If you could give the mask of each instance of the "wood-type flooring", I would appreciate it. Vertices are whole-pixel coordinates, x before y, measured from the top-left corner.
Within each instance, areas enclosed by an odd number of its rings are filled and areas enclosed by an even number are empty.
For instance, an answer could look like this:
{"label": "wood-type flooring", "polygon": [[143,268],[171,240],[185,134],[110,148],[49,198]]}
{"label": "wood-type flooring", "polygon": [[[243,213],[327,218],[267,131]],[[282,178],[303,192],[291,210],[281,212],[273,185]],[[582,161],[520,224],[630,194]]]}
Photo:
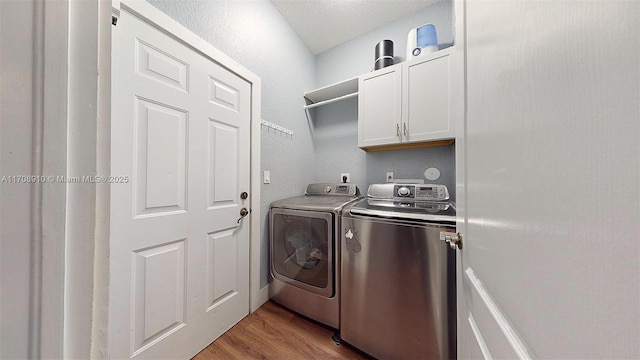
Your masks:
{"label": "wood-type flooring", "polygon": [[331,337],[335,333],[332,329],[295,313],[269,300],[256,311],[246,317],[210,345],[195,356],[192,360],[236,359],[370,359],[367,355],[344,343],[337,346]]}

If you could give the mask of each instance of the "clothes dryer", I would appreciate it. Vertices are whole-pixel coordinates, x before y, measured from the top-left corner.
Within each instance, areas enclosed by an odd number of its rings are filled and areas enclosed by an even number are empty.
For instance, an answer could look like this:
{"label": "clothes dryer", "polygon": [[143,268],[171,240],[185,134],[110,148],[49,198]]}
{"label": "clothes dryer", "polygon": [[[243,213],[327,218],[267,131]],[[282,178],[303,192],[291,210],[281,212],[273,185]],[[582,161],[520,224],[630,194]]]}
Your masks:
{"label": "clothes dryer", "polygon": [[340,287],[340,240],[341,212],[344,207],[361,198],[359,190],[354,184],[323,184],[309,184],[305,195],[279,200],[272,203],[270,209],[270,262],[271,284],[269,288],[270,298],[288,308],[317,321],[337,329],[339,325]]}

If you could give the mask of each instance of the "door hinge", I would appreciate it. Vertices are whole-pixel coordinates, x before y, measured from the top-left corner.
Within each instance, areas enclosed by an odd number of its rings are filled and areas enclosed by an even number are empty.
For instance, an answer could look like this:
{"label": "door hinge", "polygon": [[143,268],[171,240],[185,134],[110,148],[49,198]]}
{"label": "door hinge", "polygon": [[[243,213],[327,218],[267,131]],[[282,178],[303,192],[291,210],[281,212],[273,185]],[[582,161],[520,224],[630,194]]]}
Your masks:
{"label": "door hinge", "polygon": [[119,18],[121,14],[121,3],[120,5],[121,0],[111,0],[112,10],[112,25],[116,27]]}
{"label": "door hinge", "polygon": [[449,232],[445,231],[441,231],[440,234],[440,240],[445,240],[454,251],[457,248],[461,250],[463,247],[462,234],[458,233]]}

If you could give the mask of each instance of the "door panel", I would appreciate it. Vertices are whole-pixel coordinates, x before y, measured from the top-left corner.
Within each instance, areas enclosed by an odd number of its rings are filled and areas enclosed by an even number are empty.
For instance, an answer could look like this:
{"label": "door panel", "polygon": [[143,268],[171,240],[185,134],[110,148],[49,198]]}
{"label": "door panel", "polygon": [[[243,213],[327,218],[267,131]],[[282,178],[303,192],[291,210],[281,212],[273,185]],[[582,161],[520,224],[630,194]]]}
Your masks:
{"label": "door panel", "polygon": [[[640,42],[640,3],[619,1],[585,2],[541,1],[467,1],[466,6],[466,50],[467,110],[465,141],[465,244],[461,254],[465,305],[474,324],[467,325],[478,344],[484,343],[492,357],[527,358],[639,358],[640,318],[640,245],[637,235],[640,230],[640,178],[638,168],[640,161],[640,86]],[[460,352],[463,358],[474,357],[472,346]]]}
{"label": "door panel", "polygon": [[238,222],[240,208],[249,204],[249,199],[240,200],[240,192],[249,190],[249,158],[250,84],[204,56],[129,13],[125,6],[122,15],[113,31],[112,128],[112,175],[129,176],[130,183],[111,185],[110,300],[110,358],[190,358],[247,314],[249,310],[249,234],[245,221]]}
{"label": "door panel", "polygon": [[136,98],[137,116],[134,120],[136,124],[135,129],[138,135],[134,147],[136,155],[135,174],[134,178],[136,189],[136,215],[163,214],[186,210],[186,165],[188,161],[186,148],[187,144],[187,119],[188,113],[183,110],[173,109],[164,104],[159,104],[144,99]]}
{"label": "door panel", "polygon": [[232,113],[238,114],[239,98],[238,90],[232,87],[220,80],[210,76],[209,91],[210,96],[209,98],[209,102],[218,106],[222,109],[226,109]]}
{"label": "door panel", "polygon": [[209,119],[209,172],[208,176],[209,184],[208,193],[209,201],[208,205],[210,209],[221,206],[234,205],[238,205],[234,201],[238,195],[238,189],[237,185],[238,179],[238,161],[239,133],[238,128]]}
{"label": "door panel", "polygon": [[236,260],[237,258],[237,249],[235,245],[236,238],[233,230],[226,230],[215,233],[208,234],[207,245],[207,298],[208,312],[219,303],[229,297],[236,296],[238,292],[237,279],[238,277]]}
{"label": "door panel", "polygon": [[136,38],[136,54],[137,59],[136,64],[137,65],[136,72],[169,86],[188,92],[189,65],[183,61]]}
{"label": "door panel", "polygon": [[470,304],[473,304],[473,314],[469,313],[469,319],[478,343],[486,346],[486,350],[491,349],[490,353],[496,358],[526,358],[530,357],[527,348],[517,332],[508,321],[506,316],[478,278],[472,268],[468,267],[465,271],[465,279],[470,285],[467,289],[466,297]]}
{"label": "door panel", "polygon": [[133,276],[134,280],[133,289],[133,329],[134,335],[133,350],[134,354],[142,351],[146,347],[158,339],[166,336],[184,326],[186,321],[185,310],[186,291],[185,276],[185,238],[168,244],[163,244],[152,248],[134,252]]}

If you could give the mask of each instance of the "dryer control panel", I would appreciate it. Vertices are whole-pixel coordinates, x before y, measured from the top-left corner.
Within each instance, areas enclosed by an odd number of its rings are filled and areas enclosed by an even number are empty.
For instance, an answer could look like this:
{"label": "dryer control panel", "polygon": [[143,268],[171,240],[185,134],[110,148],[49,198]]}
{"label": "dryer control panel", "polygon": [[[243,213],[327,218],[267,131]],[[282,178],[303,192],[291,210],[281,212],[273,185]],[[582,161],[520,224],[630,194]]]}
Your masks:
{"label": "dryer control panel", "polygon": [[359,195],[359,191],[356,185],[352,184],[342,183],[335,184],[327,183],[318,183],[314,184],[309,184],[306,190],[305,195],[328,195],[351,196],[355,196]]}

